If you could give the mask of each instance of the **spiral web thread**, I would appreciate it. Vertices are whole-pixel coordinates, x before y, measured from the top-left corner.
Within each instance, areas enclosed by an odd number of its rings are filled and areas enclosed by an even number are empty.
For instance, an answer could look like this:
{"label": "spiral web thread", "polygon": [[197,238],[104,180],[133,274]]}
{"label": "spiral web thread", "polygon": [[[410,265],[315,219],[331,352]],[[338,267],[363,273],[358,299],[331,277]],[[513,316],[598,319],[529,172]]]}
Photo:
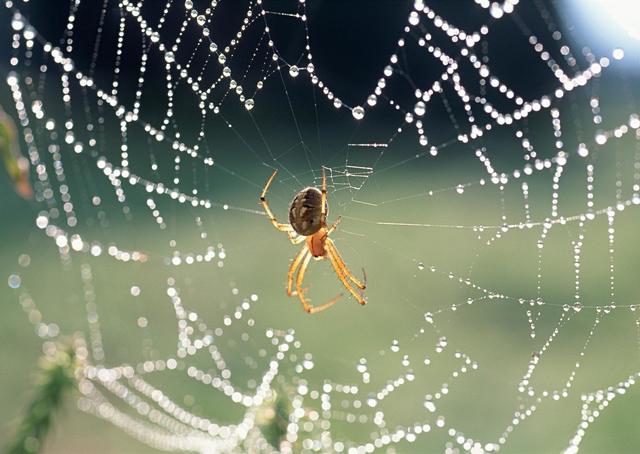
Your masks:
{"label": "spiral web thread", "polygon": [[[600,111],[600,99],[595,88],[588,102],[595,130],[570,151],[563,141],[564,97],[592,86],[625,56],[621,48],[599,57],[587,50],[575,55],[542,2],[534,2],[548,29],[544,36],[534,36],[523,17],[515,18],[526,41],[553,78],[554,88],[544,95],[528,100],[494,75],[481,46],[491,31],[520,7],[517,0],[499,2],[474,1],[488,24],[468,32],[456,27],[420,0],[413,4],[393,54],[365,100],[349,100],[322,81],[322,69],[314,66],[305,0],[285,2],[249,1],[240,30],[228,43],[218,43],[210,25],[219,4],[169,0],[164,3],[118,1],[118,20],[109,15],[110,0],[104,0],[89,67],[76,67],[76,25],[83,20],[81,0],[72,0],[62,41],[56,45],[29,23],[19,1],[4,1],[12,16],[12,53],[7,81],[36,178],[36,195],[43,208],[34,223],[57,245],[63,265],[79,260],[87,313],[86,340],[78,340],[75,348],[80,359],[78,408],[110,422],[148,445],[164,450],[206,452],[273,451],[260,429],[260,416],[276,385],[288,389],[292,409],[279,449],[284,452],[298,449],[345,452],[371,452],[442,432],[447,438],[445,449],[492,453],[508,445],[510,435],[545,402],[567,398],[599,324],[617,310],[636,311],[637,302],[617,303],[614,266],[616,218],[640,203],[640,118],[632,109],[619,124],[611,124]],[[168,224],[157,205],[158,198],[191,206],[198,213],[210,210],[234,210],[255,216],[263,212],[210,199],[180,179],[179,170],[187,161],[202,169],[216,167],[216,151],[206,143],[205,120],[216,116],[242,140],[244,132],[225,115],[230,106],[241,106],[250,117],[266,90],[282,90],[289,101],[295,128],[299,128],[287,89],[290,79],[306,79],[315,89],[314,101],[349,112],[348,122],[366,122],[368,114],[385,105],[398,117],[385,141],[346,144],[348,150],[366,149],[372,152],[360,163],[345,153],[344,166],[325,166],[331,192],[349,191],[349,201],[378,207],[408,199],[474,191],[493,184],[503,195],[512,190],[520,194],[523,218],[479,225],[446,225],[373,219],[359,221],[396,227],[471,230],[481,244],[491,247],[514,230],[539,231],[538,298],[508,295],[434,266],[416,264],[473,291],[475,296],[425,315],[423,327],[401,342],[431,346],[422,360],[401,354],[399,339],[392,342],[390,353],[400,356],[401,372],[382,378],[370,373],[366,355],[355,366],[358,378],[351,383],[337,383],[327,376],[321,386],[312,385],[304,376],[315,365],[292,331],[262,329],[265,347],[254,360],[255,380],[249,388],[235,382],[219,346],[233,325],[242,325],[240,355],[254,354],[241,349],[247,333],[261,330],[251,315],[251,306],[258,301],[258,295],[237,296],[237,307],[219,321],[207,324],[192,310],[171,277],[167,281],[167,295],[176,313],[178,348],[164,359],[134,364],[110,365],[102,346],[101,331],[93,283],[92,258],[107,255],[117,261],[147,263],[147,253],[87,238],[79,232],[76,203],[101,204],[100,196],[84,202],[69,189],[64,168],[77,164],[90,175],[97,169],[111,185],[125,217],[130,215],[127,192],[146,192],[148,210],[162,230]],[[523,305],[532,339],[536,336],[536,324],[545,307],[561,307],[556,327],[533,354],[518,386],[521,402],[503,432],[487,441],[467,437],[463,428],[453,427],[438,408],[460,377],[475,371],[482,365],[454,347],[437,321],[442,314],[493,301]],[[468,143],[487,174],[483,178],[389,200],[369,200],[359,192],[379,173],[414,160],[439,157],[447,148]],[[242,419],[226,425],[188,411],[145,378],[166,370],[175,370],[212,388],[244,410]],[[546,238],[555,227],[577,224],[578,236],[571,241],[575,260],[575,300],[568,305],[542,299],[542,254]],[[530,381],[561,330],[582,310],[596,314],[574,367],[561,388],[540,391]],[[593,221],[607,218],[610,300],[603,304],[584,304],[581,298],[580,266],[586,229]],[[390,429],[385,422],[384,400],[425,372],[424,368],[445,358],[453,364],[448,376],[424,398],[424,419]],[[631,145],[632,184],[620,177],[614,199],[603,205],[594,204],[595,155],[605,155],[620,141]],[[583,406],[575,433],[567,439],[567,452],[576,452],[587,430],[611,402],[636,384],[637,372],[607,386],[582,395]],[[387,84],[411,76],[404,72],[400,54],[408,44],[417,45],[441,73],[429,86],[417,87],[408,100],[387,94]],[[175,176],[164,182],[152,163],[152,176],[130,164],[129,134],[144,132],[154,147],[173,154]],[[490,150],[475,143],[499,129],[513,131],[525,155],[523,164],[504,173],[493,167]],[[570,161],[586,162],[586,207],[583,212],[563,214],[559,200],[561,178]],[[281,45],[272,35],[271,17],[285,18],[302,26],[305,50],[297,62],[286,61],[279,51]],[[174,96],[179,87],[189,89],[203,121],[192,136],[181,132],[174,119]],[[527,117],[544,113],[553,130],[554,153],[546,158],[538,155],[526,131],[518,126]],[[163,74],[168,99],[161,120],[144,119],[145,78],[154,70]],[[45,344],[61,335],[57,324],[45,321],[21,279],[12,275],[22,306]],[[196,252],[173,251],[163,259],[170,267],[211,263],[223,268],[226,253],[221,243]],[[551,173],[551,200],[548,218],[535,219],[530,205],[528,177]],[[434,101],[443,102],[457,135],[442,143],[430,144],[428,113]],[[94,78],[104,29],[117,30],[111,85],[99,84]],[[414,135],[421,150],[414,156],[382,168],[379,163],[398,137]],[[119,125],[120,159],[116,163],[104,155],[107,124]],[[143,48],[132,80],[121,79],[123,52],[134,45]],[[332,431],[339,422],[366,426],[370,439],[356,442]],[[269,148],[270,165],[284,170],[282,177],[302,186],[305,175],[288,170],[283,160]],[[322,176],[299,130],[300,146],[292,151],[305,156],[316,185]],[[466,77],[480,80],[480,94],[474,95],[466,87]],[[203,356],[216,368],[203,370],[194,359]],[[454,102],[465,112],[464,122],[452,115]],[[121,85],[135,86],[133,99],[121,93]],[[196,41],[184,48],[182,38],[191,33]],[[144,18],[149,7],[156,12],[154,20]],[[431,43],[442,38],[447,48]],[[152,56],[163,64],[152,66]]]}

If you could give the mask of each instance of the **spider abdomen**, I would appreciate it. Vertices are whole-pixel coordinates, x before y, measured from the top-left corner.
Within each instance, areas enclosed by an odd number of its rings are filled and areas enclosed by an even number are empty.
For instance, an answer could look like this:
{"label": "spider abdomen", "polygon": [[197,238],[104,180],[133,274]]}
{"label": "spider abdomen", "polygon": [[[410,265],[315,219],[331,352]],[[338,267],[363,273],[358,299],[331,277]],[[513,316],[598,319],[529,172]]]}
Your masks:
{"label": "spider abdomen", "polygon": [[325,224],[328,208],[323,216],[321,207],[322,201],[322,195],[321,191],[314,187],[307,187],[296,194],[290,205],[289,216],[289,222],[295,231],[301,235],[308,236],[317,232]]}

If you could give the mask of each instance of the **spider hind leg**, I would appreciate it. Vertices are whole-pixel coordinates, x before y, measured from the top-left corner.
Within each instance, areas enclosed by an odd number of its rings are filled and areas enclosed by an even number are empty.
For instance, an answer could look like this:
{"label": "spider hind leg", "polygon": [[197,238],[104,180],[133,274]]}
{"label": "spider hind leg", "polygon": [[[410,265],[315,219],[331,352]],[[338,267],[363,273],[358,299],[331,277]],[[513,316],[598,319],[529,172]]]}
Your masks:
{"label": "spider hind leg", "polygon": [[366,284],[361,282],[356,278],[353,275],[346,267],[343,260],[339,255],[335,246],[331,240],[328,238],[326,242],[327,246],[327,255],[338,277],[344,286],[354,297],[360,305],[365,305],[366,301],[365,296],[356,291],[349,282],[350,279],[358,288],[364,290]]}
{"label": "spider hind leg", "polygon": [[329,301],[319,306],[314,306],[306,299],[305,295],[306,289],[302,288],[305,273],[311,259],[312,255],[307,251],[301,264],[296,279],[296,293],[302,304],[305,311],[310,314],[313,314],[327,309],[336,303],[342,295],[338,295]]}

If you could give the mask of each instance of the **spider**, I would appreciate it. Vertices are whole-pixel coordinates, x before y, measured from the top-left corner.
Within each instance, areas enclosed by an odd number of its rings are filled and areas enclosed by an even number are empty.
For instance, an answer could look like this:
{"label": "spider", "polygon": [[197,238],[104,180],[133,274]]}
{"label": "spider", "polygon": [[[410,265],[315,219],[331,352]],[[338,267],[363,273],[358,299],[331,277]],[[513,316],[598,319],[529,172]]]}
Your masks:
{"label": "spider", "polygon": [[[266,194],[277,173],[277,170],[270,176],[260,196],[260,201],[273,226],[280,231],[287,233],[292,244],[306,243],[294,258],[289,268],[286,291],[288,296],[298,296],[306,312],[312,314],[322,311],[332,306],[343,295],[338,295],[326,303],[318,306],[311,305],[304,295],[306,289],[302,288],[303,279],[307,268],[312,257],[316,260],[328,259],[331,263],[337,276],[344,286],[361,305],[365,305],[366,301],[363,295],[354,289],[353,285],[363,291],[366,287],[366,275],[363,268],[363,281],[358,280],[349,270],[329,236],[337,227],[340,221],[340,217],[329,227],[326,222],[328,209],[326,183],[326,177],[323,168],[322,177],[322,190],[315,187],[307,187],[297,193],[290,204],[289,215],[289,224],[280,223],[273,214],[266,199]],[[293,291],[293,283],[296,270],[295,289]]]}

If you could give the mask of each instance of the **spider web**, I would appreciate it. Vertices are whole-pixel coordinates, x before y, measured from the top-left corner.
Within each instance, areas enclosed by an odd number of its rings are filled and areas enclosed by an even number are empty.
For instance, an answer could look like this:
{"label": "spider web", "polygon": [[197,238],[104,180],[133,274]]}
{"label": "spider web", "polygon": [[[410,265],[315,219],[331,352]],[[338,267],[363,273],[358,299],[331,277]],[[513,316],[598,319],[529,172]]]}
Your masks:
{"label": "spider web", "polygon": [[[633,435],[623,424],[599,428],[598,420],[636,389],[640,336],[636,279],[637,209],[640,199],[640,121],[637,104],[637,74],[629,70],[629,49],[601,49],[582,34],[567,7],[539,1],[467,2],[464,15],[436,1],[395,6],[384,23],[394,38],[379,50],[364,11],[312,8],[304,1],[201,2],[197,1],[136,2],[104,0],[99,6],[76,0],[58,17],[45,2],[5,1],[2,21],[10,25],[6,80],[20,127],[35,190],[35,243],[22,247],[18,271],[8,279],[47,353],[56,347],[53,341],[72,334],[79,359],[77,409],[104,420],[152,448],[173,451],[214,452],[338,452],[577,451],[594,431],[593,446]],[[268,196],[272,207],[282,218],[292,194],[304,186],[320,184],[324,168],[329,185],[330,216],[344,219],[334,237],[352,269],[365,266],[370,282],[365,309],[348,300],[320,315],[309,317],[282,293],[288,257],[295,253],[265,219],[256,199],[272,169],[280,170]],[[364,84],[343,81],[358,63],[349,64],[321,39],[337,39],[321,29],[327,18],[346,21],[366,44],[360,58],[376,68]],[[314,301],[335,296],[339,282],[318,263],[308,276]],[[274,440],[266,436],[278,398],[287,403],[283,433]]]}

